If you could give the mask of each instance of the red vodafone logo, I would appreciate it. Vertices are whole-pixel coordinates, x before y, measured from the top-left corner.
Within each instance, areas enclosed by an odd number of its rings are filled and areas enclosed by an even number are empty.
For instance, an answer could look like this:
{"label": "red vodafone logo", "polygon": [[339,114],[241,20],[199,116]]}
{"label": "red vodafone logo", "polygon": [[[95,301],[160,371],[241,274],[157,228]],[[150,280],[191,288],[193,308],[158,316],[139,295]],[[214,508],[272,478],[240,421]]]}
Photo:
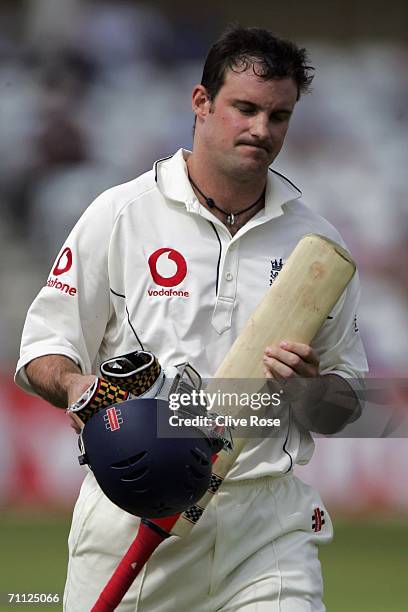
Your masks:
{"label": "red vodafone logo", "polygon": [[[170,248],[161,248],[150,255],[148,262],[153,281],[157,284],[164,287],[173,287],[180,284],[184,279],[187,273],[187,264],[185,259],[182,254],[175,250]],[[175,263],[177,267],[176,271],[170,276],[164,276],[157,271],[158,261],[162,257]]]}
{"label": "red vodafone logo", "polygon": [[62,274],[68,271],[71,267],[73,258],[71,249],[66,246],[60,255],[52,272],[53,275],[57,276]]}

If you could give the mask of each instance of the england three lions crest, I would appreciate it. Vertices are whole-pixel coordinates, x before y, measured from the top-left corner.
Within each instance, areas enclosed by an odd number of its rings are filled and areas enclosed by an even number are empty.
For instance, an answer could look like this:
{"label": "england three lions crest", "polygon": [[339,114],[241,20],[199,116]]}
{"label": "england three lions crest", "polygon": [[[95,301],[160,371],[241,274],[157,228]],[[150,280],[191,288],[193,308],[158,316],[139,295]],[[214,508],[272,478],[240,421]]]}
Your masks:
{"label": "england three lions crest", "polygon": [[281,257],[279,260],[276,258],[272,260],[271,261],[271,267],[269,283],[271,285],[276,279],[283,266],[283,262]]}

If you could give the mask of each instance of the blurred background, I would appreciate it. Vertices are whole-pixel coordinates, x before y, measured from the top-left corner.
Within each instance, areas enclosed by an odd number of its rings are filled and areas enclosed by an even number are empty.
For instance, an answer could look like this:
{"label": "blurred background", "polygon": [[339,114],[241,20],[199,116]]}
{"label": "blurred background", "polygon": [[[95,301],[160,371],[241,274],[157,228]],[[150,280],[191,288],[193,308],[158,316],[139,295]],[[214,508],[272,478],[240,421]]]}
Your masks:
{"label": "blurred background", "polygon": [[[192,145],[191,88],[200,78],[206,51],[229,21],[266,27],[307,47],[316,70],[312,94],[303,97],[295,112],[285,148],[273,166],[301,188],[308,204],[339,228],[358,263],[363,289],[359,326],[367,349],[372,378],[406,378],[408,362],[408,188],[406,178],[408,163],[408,39],[408,3],[401,1],[313,2],[208,1],[202,6],[181,0],[165,2],[66,0],[0,0],[0,273],[1,295],[0,324],[0,510],[1,565],[10,569],[0,577],[0,606],[6,606],[6,592],[62,592],[65,568],[65,544],[70,512],[83,476],[77,462],[76,440],[63,414],[37,399],[25,396],[11,382],[27,307],[46,280],[57,251],[81,213],[101,191],[150,169],[155,160]],[[408,444],[405,438],[318,440],[313,462],[297,471],[302,478],[318,487],[338,525],[336,542],[322,553],[328,611],[401,611],[407,608],[406,572],[408,553],[406,522],[408,507]],[[406,409],[407,397],[398,398]]]}

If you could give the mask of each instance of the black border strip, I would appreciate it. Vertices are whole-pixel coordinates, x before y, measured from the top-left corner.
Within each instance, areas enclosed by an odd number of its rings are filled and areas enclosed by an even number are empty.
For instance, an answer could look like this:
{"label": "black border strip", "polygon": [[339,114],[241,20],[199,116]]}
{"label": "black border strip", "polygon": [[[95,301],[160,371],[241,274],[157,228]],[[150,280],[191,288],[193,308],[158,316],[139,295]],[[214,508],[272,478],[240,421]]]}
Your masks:
{"label": "black border strip", "polygon": [[302,195],[302,191],[291,181],[284,175],[275,170],[271,168],[269,168],[270,171],[275,174],[282,178],[286,181],[300,193],[300,195]]}
{"label": "black border strip", "polygon": [[283,452],[289,457],[290,461],[290,466],[286,472],[286,473],[290,472],[293,468],[293,459],[288,450],[287,452],[286,446],[287,442],[288,442],[290,429],[291,419],[291,407],[289,404],[288,411],[288,428],[286,437],[285,441],[283,445]]}
{"label": "black border strip", "polygon": [[122,298],[126,299],[126,296],[118,293],[119,292],[114,291],[111,287],[110,289],[111,293],[112,293],[117,296]]}
{"label": "black border strip", "polygon": [[209,221],[209,222],[213,229],[217,237],[219,245],[219,254],[217,264],[216,288],[216,296],[218,293],[219,273],[220,264],[222,252],[222,244],[219,235],[213,222]]}
{"label": "black border strip", "polygon": [[158,160],[154,163],[155,175],[155,181],[157,184],[157,167],[159,163],[172,158],[175,155],[173,154],[163,158],[162,158]]}
{"label": "black border strip", "polygon": [[[127,315],[128,322],[136,339],[140,346],[142,351],[146,350],[145,349],[131,322],[130,317],[129,311],[125,300],[125,307]],[[126,296],[114,291],[111,287],[109,291],[115,295],[115,296],[120,297],[126,300]]]}

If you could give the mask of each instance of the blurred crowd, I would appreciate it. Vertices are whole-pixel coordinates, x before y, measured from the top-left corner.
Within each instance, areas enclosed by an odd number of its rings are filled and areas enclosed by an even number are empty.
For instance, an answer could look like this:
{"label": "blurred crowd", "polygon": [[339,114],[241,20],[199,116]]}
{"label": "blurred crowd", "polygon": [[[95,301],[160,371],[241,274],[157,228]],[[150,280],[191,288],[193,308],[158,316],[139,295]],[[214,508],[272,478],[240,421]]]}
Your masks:
{"label": "blurred crowd", "polygon": [[[2,256],[0,260],[1,301],[0,322],[0,363],[7,369],[14,367],[25,311],[44,281],[64,238],[85,208],[103,189],[130,179],[151,168],[154,160],[169,155],[180,147],[191,148],[193,119],[190,106],[191,87],[200,80],[203,58],[220,29],[195,11],[172,14],[161,12],[153,5],[113,1],[52,3],[39,0],[20,11],[0,7],[0,191]],[[340,230],[358,262],[363,288],[359,325],[368,350],[372,374],[381,376],[405,376],[408,359],[408,189],[406,180],[408,111],[405,102],[408,95],[407,47],[370,42],[363,45],[336,47],[304,40],[317,71],[312,94],[301,100],[295,113],[285,149],[274,165],[301,188],[308,204],[327,218]]]}

